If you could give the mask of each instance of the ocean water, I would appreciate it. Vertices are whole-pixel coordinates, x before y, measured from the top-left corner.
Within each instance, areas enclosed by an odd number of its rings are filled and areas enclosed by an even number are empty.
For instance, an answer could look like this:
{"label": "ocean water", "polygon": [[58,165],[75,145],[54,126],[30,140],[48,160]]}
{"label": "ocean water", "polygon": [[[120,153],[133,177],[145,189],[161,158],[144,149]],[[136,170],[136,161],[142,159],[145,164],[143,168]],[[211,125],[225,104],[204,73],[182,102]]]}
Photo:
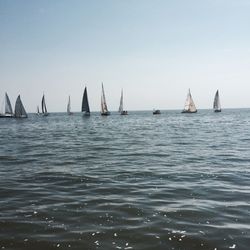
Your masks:
{"label": "ocean water", "polygon": [[65,249],[171,249],[192,250],[209,249],[213,250],[228,249],[249,249],[250,243],[250,109],[233,109],[214,114],[211,110],[201,110],[196,114],[182,114],[178,111],[163,111],[161,115],[153,116],[151,111],[145,112],[130,112],[128,116],[121,116],[114,113],[108,117],[101,117],[97,112],[88,117],[82,117],[80,113],[69,116],[63,113],[52,113],[47,117],[40,117],[31,113],[28,119],[19,120],[11,119],[0,119],[0,249],[30,249],[34,250]]}

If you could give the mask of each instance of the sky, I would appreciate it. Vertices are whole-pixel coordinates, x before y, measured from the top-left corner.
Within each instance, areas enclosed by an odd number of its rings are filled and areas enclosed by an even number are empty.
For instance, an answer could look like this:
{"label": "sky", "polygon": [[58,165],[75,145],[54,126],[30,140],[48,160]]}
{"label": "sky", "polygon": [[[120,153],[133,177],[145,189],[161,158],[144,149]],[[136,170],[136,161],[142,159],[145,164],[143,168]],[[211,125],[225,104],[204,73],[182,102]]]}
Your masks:
{"label": "sky", "polygon": [[80,111],[84,87],[87,86],[91,111],[100,111],[101,85],[103,81],[109,111],[118,111],[121,88],[124,93],[124,108],[128,110],[183,109],[188,89],[190,88],[197,109],[211,108],[216,90],[219,89],[222,108],[241,108],[250,107],[250,0],[244,0],[85,0],[0,0],[0,104],[6,91],[13,105],[19,93],[27,112],[35,112],[37,105],[40,105],[43,93],[45,94],[48,112],[65,112],[69,94],[71,98],[72,111]]}

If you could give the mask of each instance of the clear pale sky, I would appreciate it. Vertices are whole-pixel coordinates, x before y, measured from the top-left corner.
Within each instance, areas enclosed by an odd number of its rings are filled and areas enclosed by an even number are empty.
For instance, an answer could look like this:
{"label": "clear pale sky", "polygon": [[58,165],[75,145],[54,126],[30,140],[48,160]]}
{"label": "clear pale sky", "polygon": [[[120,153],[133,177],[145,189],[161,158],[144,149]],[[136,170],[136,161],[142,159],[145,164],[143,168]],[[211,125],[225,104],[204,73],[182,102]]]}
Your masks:
{"label": "clear pale sky", "polygon": [[190,88],[197,108],[211,108],[215,91],[219,89],[221,97],[222,108],[250,107],[250,0],[244,0],[97,0],[37,0],[0,0],[0,104],[7,90],[13,106],[19,92],[27,112],[35,112],[44,92],[46,96],[48,111],[66,111],[68,95],[71,95],[72,111],[80,111],[82,96],[85,84],[87,85],[91,110],[100,111],[101,82],[104,83],[108,107],[111,110],[118,110],[121,87],[124,91],[124,105],[127,110],[177,109],[183,108],[188,88]]}

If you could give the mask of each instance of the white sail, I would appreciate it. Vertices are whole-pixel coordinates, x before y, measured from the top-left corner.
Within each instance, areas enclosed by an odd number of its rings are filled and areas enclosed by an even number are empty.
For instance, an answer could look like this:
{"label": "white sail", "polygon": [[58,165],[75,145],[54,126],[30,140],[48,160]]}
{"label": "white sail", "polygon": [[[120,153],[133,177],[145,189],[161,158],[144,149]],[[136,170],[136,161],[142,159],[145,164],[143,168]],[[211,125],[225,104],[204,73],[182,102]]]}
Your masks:
{"label": "white sail", "polygon": [[214,99],[213,108],[215,112],[220,112],[221,111],[221,107],[219,95],[219,91],[217,89]]}
{"label": "white sail", "polygon": [[121,91],[121,95],[119,108],[118,112],[119,111],[121,115],[127,115],[128,113],[128,111],[124,110],[123,103],[123,88]]}
{"label": "white sail", "polygon": [[5,95],[5,114],[8,114],[13,115],[12,107],[8,96],[6,92]]}
{"label": "white sail", "polygon": [[15,118],[27,118],[27,114],[21,100],[20,96],[20,94],[17,98],[15,105]]}
{"label": "white sail", "polygon": [[118,111],[121,113],[122,111],[123,113],[123,91],[122,89],[121,94],[120,103]]}
{"label": "white sail", "polygon": [[67,113],[70,114],[71,112],[71,108],[70,95],[69,97],[67,107]]}
{"label": "white sail", "polygon": [[189,89],[185,103],[184,110],[183,108],[183,113],[193,113],[197,112],[196,106],[195,105],[191,94],[190,89]]}
{"label": "white sail", "polygon": [[0,114],[2,117],[4,114],[4,112],[5,100],[3,100],[1,105]]}
{"label": "white sail", "polygon": [[104,91],[103,82],[102,84],[102,88],[101,103],[101,114],[105,115],[109,115],[109,112],[107,106],[105,95]]}
{"label": "white sail", "polygon": [[104,113],[105,111],[105,107],[103,97],[103,95],[101,95],[101,113]]}
{"label": "white sail", "polygon": [[5,97],[3,102],[0,114],[1,119],[2,117],[6,117],[10,118],[13,117],[13,112],[10,100],[7,93],[5,93]]}

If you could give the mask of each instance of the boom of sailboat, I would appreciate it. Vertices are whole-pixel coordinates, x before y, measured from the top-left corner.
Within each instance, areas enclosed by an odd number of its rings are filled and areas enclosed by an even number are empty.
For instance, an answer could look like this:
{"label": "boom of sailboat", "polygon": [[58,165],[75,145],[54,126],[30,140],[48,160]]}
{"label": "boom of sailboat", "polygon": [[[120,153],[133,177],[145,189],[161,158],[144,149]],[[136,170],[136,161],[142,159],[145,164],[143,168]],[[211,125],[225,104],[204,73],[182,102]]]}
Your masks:
{"label": "boom of sailboat", "polygon": [[[16,100],[14,112],[13,113],[11,102],[6,91],[2,107],[0,111],[0,118],[27,118],[28,116],[25,109],[19,94]],[[182,113],[197,113],[197,109],[194,102],[190,89],[189,88]],[[87,87],[85,87],[83,93],[81,109],[83,116],[90,116],[90,109],[87,90]],[[103,82],[101,88],[101,109],[100,114],[103,116],[109,116],[110,112],[108,109]],[[45,96],[43,93],[41,104],[41,114],[39,110],[39,104],[37,107],[37,115],[47,116],[49,115],[46,104],[45,100]],[[221,112],[221,105],[220,101],[219,90],[217,90],[215,94],[213,104],[213,108],[214,112]],[[120,102],[118,112],[122,115],[127,115],[128,111],[124,110],[124,103],[123,88],[121,91]],[[71,107],[71,99],[69,95],[67,106],[67,114],[72,116]],[[154,109],[152,114],[161,114],[160,109]]]}

